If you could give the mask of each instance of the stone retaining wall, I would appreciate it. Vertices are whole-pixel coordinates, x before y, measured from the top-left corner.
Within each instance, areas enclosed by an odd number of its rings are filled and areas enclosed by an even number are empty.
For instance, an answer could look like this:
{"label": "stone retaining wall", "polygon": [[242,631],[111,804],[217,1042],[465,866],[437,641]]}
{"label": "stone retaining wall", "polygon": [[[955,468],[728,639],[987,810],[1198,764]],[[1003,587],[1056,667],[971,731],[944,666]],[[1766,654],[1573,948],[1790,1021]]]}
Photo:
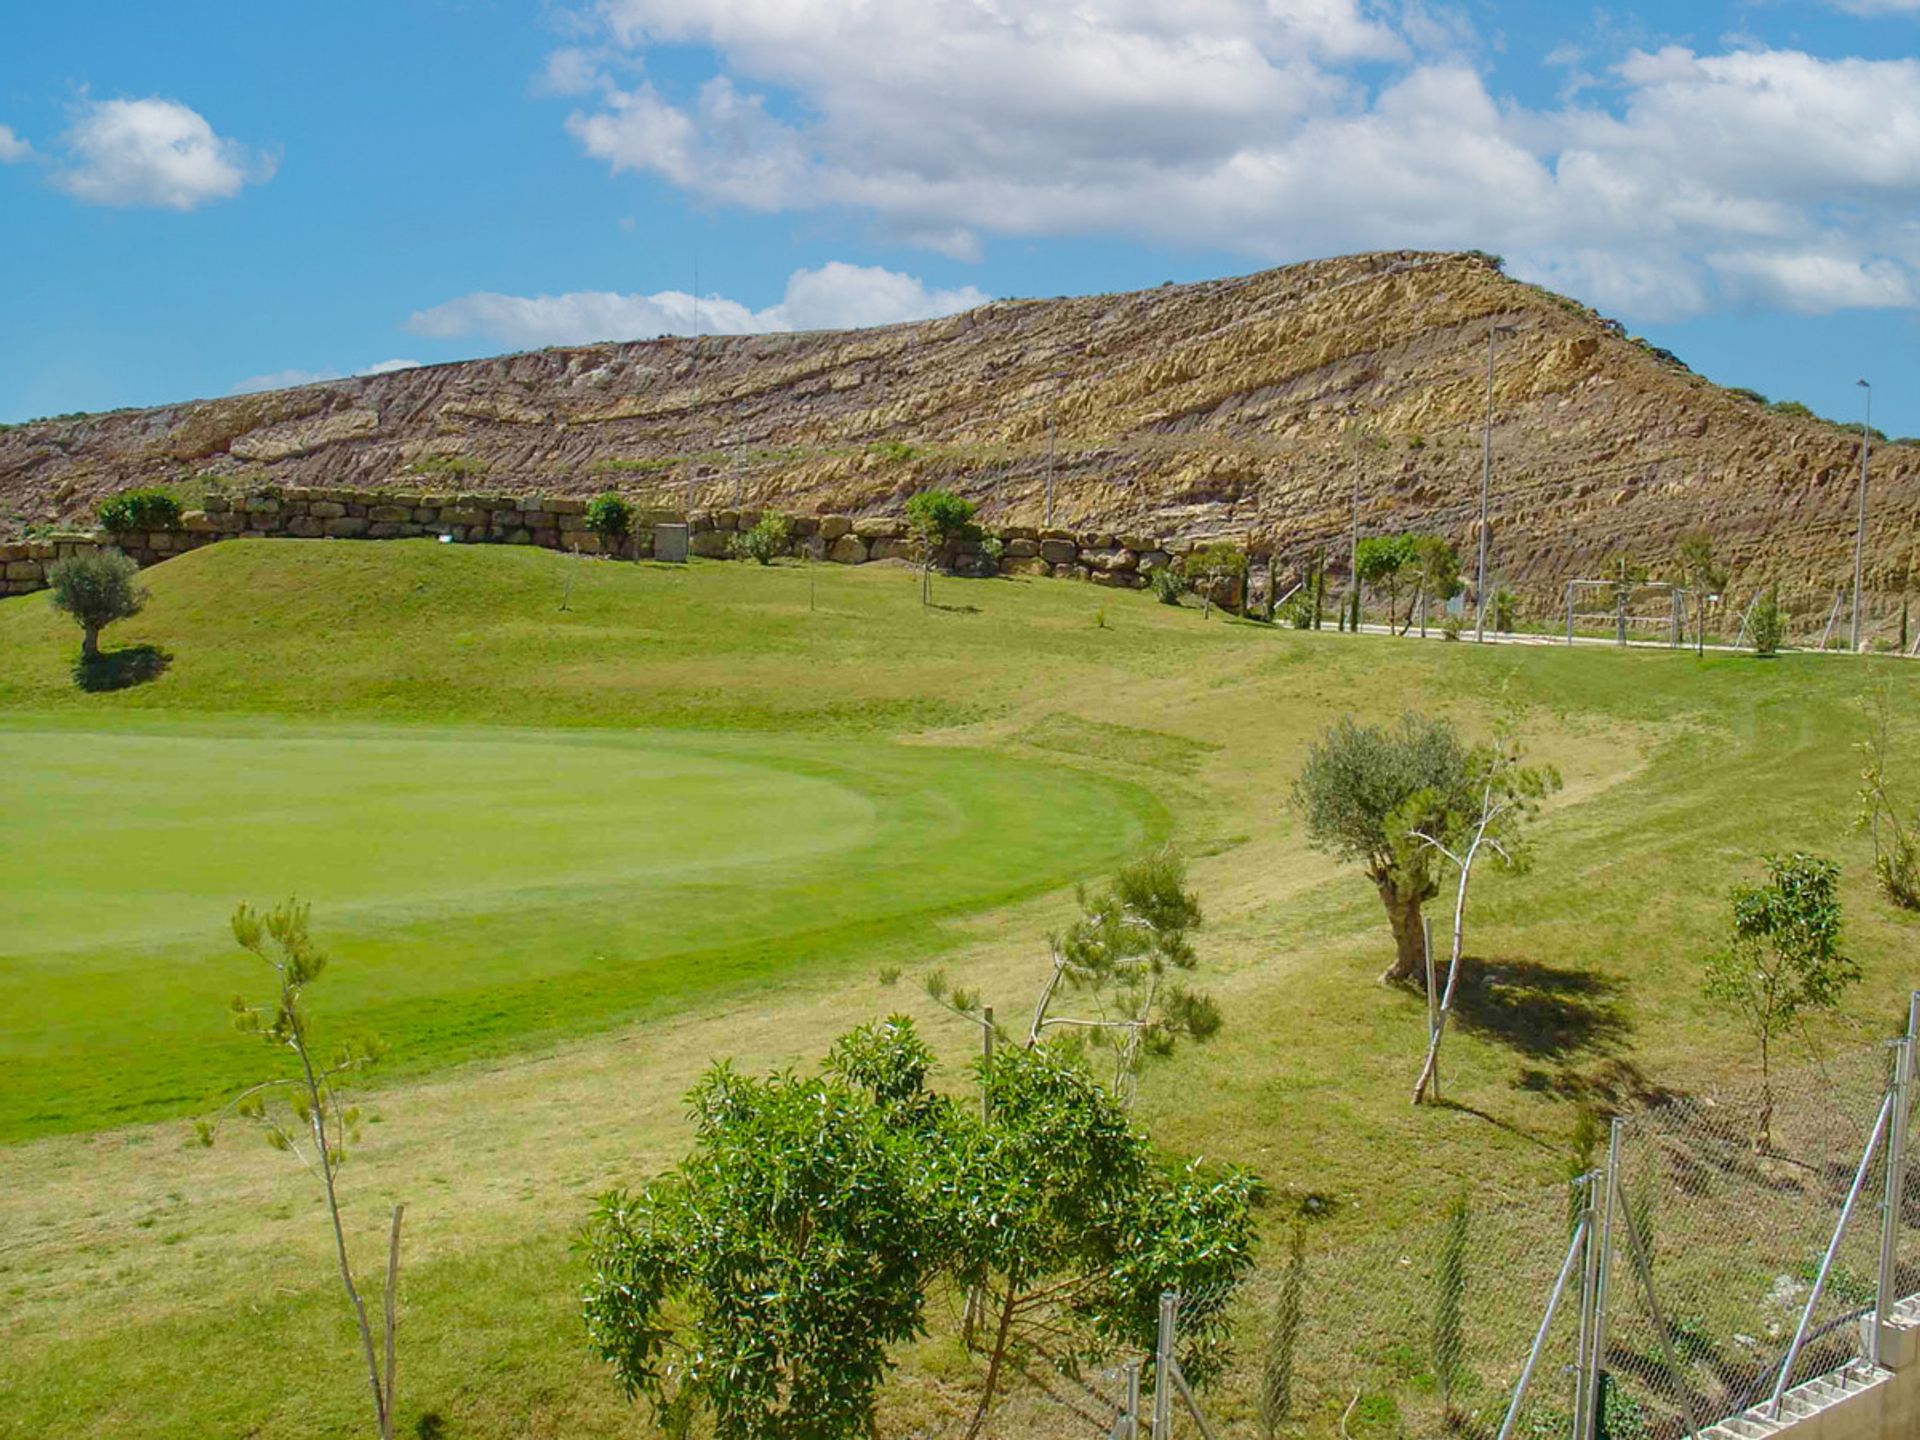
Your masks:
{"label": "stone retaining wall", "polygon": [[[116,535],[88,531],[0,545],[0,595],[22,594],[45,588],[47,566],[68,554],[114,544],[144,566],[225,538],[281,538],[372,540],[447,535],[453,542],[531,545],[598,555],[608,547],[584,525],[585,500],[575,498],[291,488],[208,498],[203,510],[186,512],[178,529]],[[1151,570],[1170,564],[1179,551],[1153,536],[1012,526],[996,533],[1003,544],[998,573],[1075,579],[1124,588],[1143,587]],[[844,564],[915,558],[916,550],[900,517],[790,516],[796,554],[805,549],[827,562]],[[757,523],[759,511],[722,510],[697,512],[636,511],[636,533],[622,553],[631,558],[651,557],[655,524],[687,522],[692,555],[729,559],[734,536]],[[988,565],[979,541],[961,543],[954,558],[956,570],[985,574]]]}

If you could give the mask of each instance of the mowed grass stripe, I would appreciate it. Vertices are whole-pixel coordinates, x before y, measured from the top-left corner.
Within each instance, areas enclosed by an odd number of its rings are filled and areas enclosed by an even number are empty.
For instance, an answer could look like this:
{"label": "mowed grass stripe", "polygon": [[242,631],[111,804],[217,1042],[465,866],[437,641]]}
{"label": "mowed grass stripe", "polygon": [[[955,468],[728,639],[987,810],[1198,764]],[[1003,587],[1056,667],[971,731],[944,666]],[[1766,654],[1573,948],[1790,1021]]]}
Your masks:
{"label": "mowed grass stripe", "polygon": [[379,1033],[401,1075],[620,1022],[819,964],[853,961],[911,929],[938,946],[937,920],[1066,883],[1164,832],[1165,817],[1149,794],[1125,783],[992,753],[955,748],[672,734],[491,738],[487,732],[286,734],[260,722],[247,734],[154,731],[124,734],[16,721],[0,730],[0,764],[20,777],[19,806],[32,823],[0,871],[0,904],[12,917],[0,950],[0,1062],[20,1078],[0,1093],[0,1139],[97,1127],[204,1108],[257,1071],[261,1059],[225,1022],[229,997],[261,988],[265,974],[224,935],[233,903],[298,893],[315,904],[316,928],[338,961],[323,982],[325,1022],[339,1033]]}

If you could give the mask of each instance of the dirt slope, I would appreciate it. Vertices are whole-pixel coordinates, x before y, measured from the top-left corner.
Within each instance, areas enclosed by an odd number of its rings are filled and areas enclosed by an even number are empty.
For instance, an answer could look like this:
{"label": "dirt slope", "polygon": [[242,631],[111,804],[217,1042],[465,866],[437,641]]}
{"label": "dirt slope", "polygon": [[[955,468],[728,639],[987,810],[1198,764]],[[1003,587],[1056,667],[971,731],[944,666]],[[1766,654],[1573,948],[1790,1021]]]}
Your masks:
{"label": "dirt slope", "polygon": [[[1400,252],[1317,261],[1238,278],[1112,296],[995,303],[949,319],[853,332],[666,340],[554,349],[231,398],[41,422],[0,430],[0,531],[89,515],[100,496],[131,484],[174,481],[204,473],[282,483],[590,493],[613,485],[669,503],[748,504],[864,512],[895,507],[916,488],[939,482],[978,497],[989,517],[1032,524],[1043,518],[1049,415],[1057,416],[1056,513],[1058,524],[1252,540],[1292,558],[1323,542],[1342,556],[1357,475],[1364,529],[1440,529],[1470,547],[1480,480],[1487,326],[1506,325],[1495,383],[1494,553],[1501,575],[1538,593],[1625,550],[1659,570],[1681,530],[1708,527],[1744,577],[1828,593],[1850,574],[1859,438],[1824,422],[1783,416],[1701,379],[1576,302],[1505,278],[1485,256]],[[1876,447],[1869,587],[1884,593],[1920,588],[1920,446]]]}

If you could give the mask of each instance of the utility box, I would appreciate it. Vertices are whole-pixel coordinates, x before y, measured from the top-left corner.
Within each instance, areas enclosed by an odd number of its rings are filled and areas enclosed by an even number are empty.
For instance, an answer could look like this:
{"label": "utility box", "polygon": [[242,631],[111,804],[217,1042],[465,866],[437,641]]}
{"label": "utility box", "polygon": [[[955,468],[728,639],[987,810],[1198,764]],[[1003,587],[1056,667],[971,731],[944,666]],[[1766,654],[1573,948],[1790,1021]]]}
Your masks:
{"label": "utility box", "polygon": [[689,552],[689,527],[684,523],[664,523],[653,526],[653,558],[657,561],[676,563],[687,563]]}

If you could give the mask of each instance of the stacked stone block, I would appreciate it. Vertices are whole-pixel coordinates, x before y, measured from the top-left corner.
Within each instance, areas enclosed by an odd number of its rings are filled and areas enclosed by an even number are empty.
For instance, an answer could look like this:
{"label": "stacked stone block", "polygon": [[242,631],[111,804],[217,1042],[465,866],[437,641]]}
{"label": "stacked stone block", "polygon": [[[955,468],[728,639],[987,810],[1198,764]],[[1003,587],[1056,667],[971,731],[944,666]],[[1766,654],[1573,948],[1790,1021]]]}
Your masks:
{"label": "stacked stone block", "polygon": [[[0,545],[0,596],[44,589],[48,565],[65,554],[112,545],[145,566],[223,539],[379,540],[445,536],[455,543],[528,545],[597,556],[613,548],[585,527],[585,501],[575,498],[386,490],[290,488],[208,497],[202,510],[186,512],[178,529],[120,534],[77,533]],[[1010,526],[997,533],[1003,546],[998,573],[1073,579],[1122,588],[1143,587],[1154,569],[1174,563],[1176,549],[1155,536]],[[792,516],[793,553],[811,552],[836,565],[916,559],[917,548],[900,516]],[[715,559],[731,557],[734,539],[762,518],[756,510],[719,509],[693,512],[637,511],[634,535],[620,549],[622,558],[647,558],[653,554],[653,527],[686,520],[691,555]],[[978,540],[957,546],[955,569],[986,574],[988,565]]]}

